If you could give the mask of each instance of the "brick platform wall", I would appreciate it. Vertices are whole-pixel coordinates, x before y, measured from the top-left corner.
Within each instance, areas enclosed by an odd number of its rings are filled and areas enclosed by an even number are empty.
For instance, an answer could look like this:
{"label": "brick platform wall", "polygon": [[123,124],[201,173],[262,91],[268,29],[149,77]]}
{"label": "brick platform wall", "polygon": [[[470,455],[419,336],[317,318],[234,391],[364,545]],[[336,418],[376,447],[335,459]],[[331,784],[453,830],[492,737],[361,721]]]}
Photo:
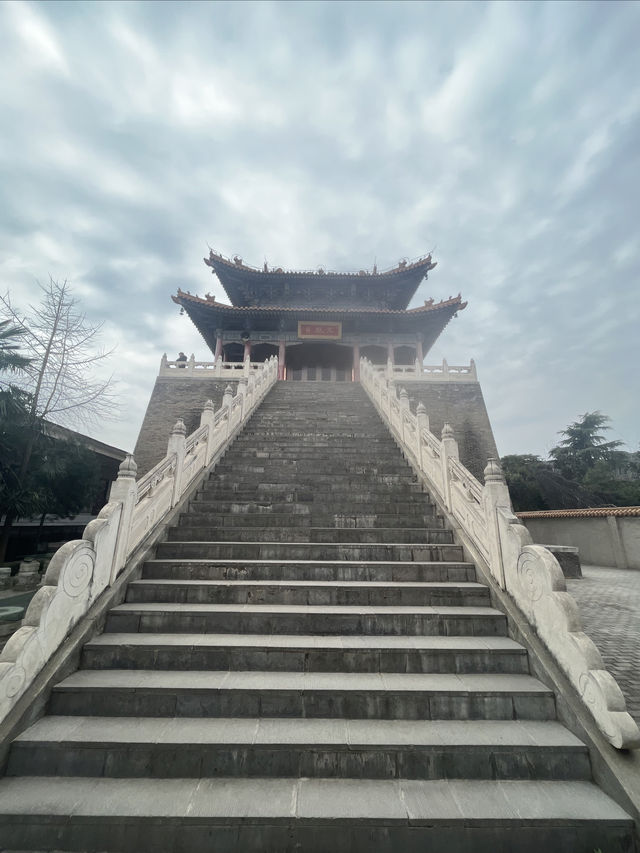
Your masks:
{"label": "brick platform wall", "polygon": [[430,421],[430,429],[439,439],[445,422],[449,423],[459,444],[460,460],[480,482],[484,482],[483,471],[490,456],[499,456],[479,382],[411,382],[403,379],[396,384],[405,387],[408,393],[411,409],[414,413],[419,402],[425,405]]}
{"label": "brick platform wall", "polygon": [[216,410],[220,407],[225,387],[231,383],[235,393],[236,382],[226,379],[204,379],[188,377],[157,377],[155,385],[143,421],[134,451],[134,457],[138,466],[138,477],[148,471],[166,455],[168,441],[171,430],[178,418],[183,418],[188,435],[200,425],[200,415],[207,399],[212,399]]}

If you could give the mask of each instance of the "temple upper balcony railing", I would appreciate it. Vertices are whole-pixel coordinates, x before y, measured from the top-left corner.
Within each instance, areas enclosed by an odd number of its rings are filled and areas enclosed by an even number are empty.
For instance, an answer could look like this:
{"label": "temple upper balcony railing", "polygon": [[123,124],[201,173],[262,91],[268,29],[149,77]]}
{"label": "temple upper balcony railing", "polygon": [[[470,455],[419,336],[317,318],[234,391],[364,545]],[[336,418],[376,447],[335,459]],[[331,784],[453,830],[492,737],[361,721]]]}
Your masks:
{"label": "temple upper balcony railing", "polygon": [[402,379],[408,381],[450,382],[454,381],[467,382],[477,382],[478,380],[475,362],[471,360],[469,365],[449,365],[445,359],[441,365],[426,365],[417,360],[411,365],[396,365],[389,361],[386,365],[372,365],[373,370],[381,374],[385,374],[387,379]]}
{"label": "temple upper balcony railing", "polygon": [[193,355],[187,360],[168,360],[166,354],[162,356],[158,376],[163,377],[169,376],[182,378],[187,376],[197,378],[222,378],[229,379],[238,378],[260,368],[262,362],[251,362],[248,358],[243,362],[225,362],[220,358],[214,361],[197,361]]}

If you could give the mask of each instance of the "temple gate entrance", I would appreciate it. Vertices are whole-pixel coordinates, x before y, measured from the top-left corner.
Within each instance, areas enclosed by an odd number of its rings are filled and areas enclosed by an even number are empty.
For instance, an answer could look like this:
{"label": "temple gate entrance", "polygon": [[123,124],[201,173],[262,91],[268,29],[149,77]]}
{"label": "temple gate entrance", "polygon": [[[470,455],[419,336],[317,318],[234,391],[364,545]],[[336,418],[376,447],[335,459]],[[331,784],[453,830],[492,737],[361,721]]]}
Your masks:
{"label": "temple gate entrance", "polygon": [[294,344],[287,347],[286,352],[286,379],[291,381],[352,381],[353,373],[353,347],[332,343],[323,342],[321,343],[308,343]]}

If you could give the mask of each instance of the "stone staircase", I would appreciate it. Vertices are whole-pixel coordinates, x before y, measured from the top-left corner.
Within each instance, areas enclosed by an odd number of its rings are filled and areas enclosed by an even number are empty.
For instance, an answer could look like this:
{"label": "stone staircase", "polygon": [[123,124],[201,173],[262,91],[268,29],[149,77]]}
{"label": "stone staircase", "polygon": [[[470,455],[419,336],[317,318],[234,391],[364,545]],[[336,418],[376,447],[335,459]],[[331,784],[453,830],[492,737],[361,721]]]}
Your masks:
{"label": "stone staircase", "polygon": [[53,688],[47,715],[13,741],[0,791],[0,843],[13,850],[136,851],[273,851],[404,851],[550,851],[615,853],[634,850],[633,824],[625,812],[592,783],[588,749],[556,720],[554,693],[530,675],[526,650],[507,636],[506,617],[491,606],[489,594],[408,466],[359,385],[279,382],[129,590],[125,603],[111,610],[104,633],[85,645],[80,669]]}

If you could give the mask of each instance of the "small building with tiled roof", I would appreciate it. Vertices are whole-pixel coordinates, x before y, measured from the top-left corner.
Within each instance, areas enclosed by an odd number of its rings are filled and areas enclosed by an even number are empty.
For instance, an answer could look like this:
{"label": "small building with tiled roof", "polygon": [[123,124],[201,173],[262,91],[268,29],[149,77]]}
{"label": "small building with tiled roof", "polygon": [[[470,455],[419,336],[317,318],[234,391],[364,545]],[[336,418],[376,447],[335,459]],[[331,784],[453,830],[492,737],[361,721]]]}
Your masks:
{"label": "small building with tiled roof", "polygon": [[173,298],[189,316],[216,357],[229,361],[240,361],[249,356],[252,361],[261,361],[277,353],[281,379],[329,379],[347,381],[358,378],[360,356],[366,356],[374,363],[412,364],[423,359],[451,318],[466,306],[460,295],[436,302],[431,298],[415,309],[406,308],[421,282],[436,265],[430,254],[411,263],[402,260],[394,269],[381,272],[361,270],[355,273],[334,273],[319,269],[315,271],[289,271],[248,266],[237,255],[232,261],[212,251],[205,261],[219,280],[232,305],[221,303],[209,295],[202,298],[180,290]]}

